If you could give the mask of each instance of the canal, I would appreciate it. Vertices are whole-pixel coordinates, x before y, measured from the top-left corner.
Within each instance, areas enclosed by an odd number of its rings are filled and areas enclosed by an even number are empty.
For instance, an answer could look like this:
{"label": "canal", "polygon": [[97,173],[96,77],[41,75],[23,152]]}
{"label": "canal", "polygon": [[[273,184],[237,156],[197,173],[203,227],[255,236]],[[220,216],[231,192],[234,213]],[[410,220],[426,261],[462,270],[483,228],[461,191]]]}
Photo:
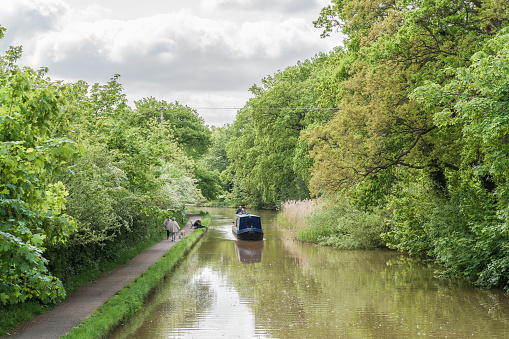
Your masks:
{"label": "canal", "polygon": [[434,278],[432,269],[420,262],[394,251],[344,251],[295,242],[286,231],[277,225],[275,212],[251,211],[261,216],[266,236],[263,242],[237,242],[231,232],[234,209],[206,208],[214,219],[207,233],[170,277],[157,289],[142,311],[112,334],[110,338],[359,338],[405,338],[428,337],[451,338],[509,338],[509,297],[500,291],[480,290],[461,283],[441,280]]}

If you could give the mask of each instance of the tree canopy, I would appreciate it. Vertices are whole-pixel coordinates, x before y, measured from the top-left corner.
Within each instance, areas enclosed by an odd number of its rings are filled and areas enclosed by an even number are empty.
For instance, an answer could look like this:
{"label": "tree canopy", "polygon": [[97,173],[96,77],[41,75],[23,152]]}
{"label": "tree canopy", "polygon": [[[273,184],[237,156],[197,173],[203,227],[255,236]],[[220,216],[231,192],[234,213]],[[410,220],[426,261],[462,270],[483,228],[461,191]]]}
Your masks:
{"label": "tree canopy", "polygon": [[55,301],[64,296],[65,292],[59,280],[50,274],[46,266],[47,261],[43,256],[44,244],[64,242],[77,225],[63,213],[65,198],[68,193],[61,181],[50,181],[51,174],[61,172],[66,163],[76,157],[76,147],[73,141],[64,137],[56,137],[51,134],[51,122],[67,125],[61,106],[65,104],[65,95],[62,86],[47,79],[44,70],[38,71],[28,68],[21,69],[15,64],[21,53],[21,48],[12,48],[0,60],[0,214],[0,303],[18,303],[30,298],[37,298],[45,302]]}

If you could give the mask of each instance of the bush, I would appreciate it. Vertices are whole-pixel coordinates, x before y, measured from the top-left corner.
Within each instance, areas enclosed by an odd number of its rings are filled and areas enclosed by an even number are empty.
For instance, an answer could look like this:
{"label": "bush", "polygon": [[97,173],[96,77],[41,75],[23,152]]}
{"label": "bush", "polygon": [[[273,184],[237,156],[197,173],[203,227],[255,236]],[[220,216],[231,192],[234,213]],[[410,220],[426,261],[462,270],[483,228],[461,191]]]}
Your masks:
{"label": "bush", "polygon": [[302,241],[317,243],[321,245],[332,246],[343,249],[369,249],[382,248],[384,244],[381,238],[381,234],[387,231],[385,220],[388,214],[384,210],[376,209],[368,212],[359,210],[345,199],[337,200],[326,200],[322,199],[319,203],[310,200],[300,201],[290,201],[283,204],[279,220],[293,230],[296,238]]}

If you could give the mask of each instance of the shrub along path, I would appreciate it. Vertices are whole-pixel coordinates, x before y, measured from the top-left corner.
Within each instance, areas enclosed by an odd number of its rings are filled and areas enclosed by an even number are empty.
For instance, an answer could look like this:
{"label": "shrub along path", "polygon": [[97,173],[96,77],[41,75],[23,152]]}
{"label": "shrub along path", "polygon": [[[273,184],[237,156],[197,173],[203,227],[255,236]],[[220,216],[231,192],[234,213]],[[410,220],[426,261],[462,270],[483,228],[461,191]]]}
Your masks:
{"label": "shrub along path", "polygon": [[[117,292],[143,273],[151,266],[161,259],[161,257],[180,240],[173,242],[165,239],[147,249],[129,262],[114,269],[104,274],[95,280],[77,290],[74,294],[70,295],[67,299],[55,306],[55,308],[19,326],[8,338],[52,339],[61,337],[86,318],[94,311],[110,298],[114,296]],[[198,214],[189,214],[189,219],[187,223],[183,228],[188,236],[192,231],[191,226],[194,221],[201,218]]]}

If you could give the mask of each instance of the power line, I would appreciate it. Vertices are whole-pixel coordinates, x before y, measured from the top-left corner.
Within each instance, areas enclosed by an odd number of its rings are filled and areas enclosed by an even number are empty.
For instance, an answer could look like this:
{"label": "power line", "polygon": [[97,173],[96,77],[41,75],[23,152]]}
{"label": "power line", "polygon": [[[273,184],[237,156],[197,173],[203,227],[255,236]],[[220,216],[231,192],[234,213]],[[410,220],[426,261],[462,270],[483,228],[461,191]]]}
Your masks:
{"label": "power line", "polygon": [[272,110],[288,109],[299,110],[299,109],[306,110],[312,110],[310,109],[319,110],[336,110],[339,108],[334,108],[330,107],[326,108],[320,107],[246,107],[197,107],[193,107],[193,109],[214,110],[231,110],[250,109],[254,109],[261,110],[259,109]]}

